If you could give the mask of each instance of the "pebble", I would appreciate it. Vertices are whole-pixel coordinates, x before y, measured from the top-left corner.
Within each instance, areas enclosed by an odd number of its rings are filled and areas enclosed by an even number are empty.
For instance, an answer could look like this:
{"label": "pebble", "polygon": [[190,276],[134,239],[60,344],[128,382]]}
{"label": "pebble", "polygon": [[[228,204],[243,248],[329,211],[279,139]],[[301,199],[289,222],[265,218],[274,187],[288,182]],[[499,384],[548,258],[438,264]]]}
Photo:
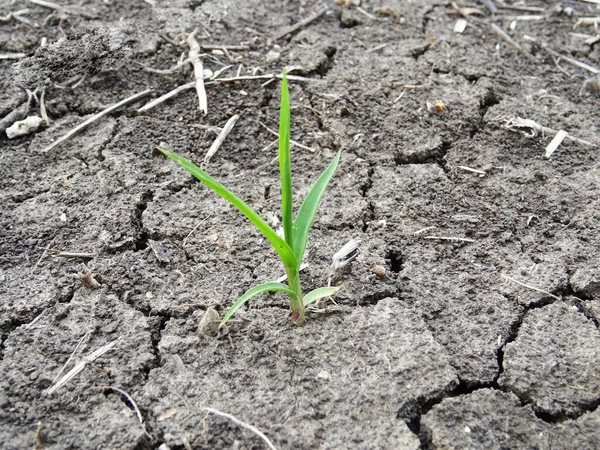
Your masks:
{"label": "pebble", "polygon": [[209,307],[206,311],[202,317],[198,326],[198,333],[206,335],[216,335],[218,331],[219,325],[221,320],[217,312],[214,307]]}
{"label": "pebble", "polygon": [[272,64],[280,62],[281,54],[282,53],[271,50],[272,51],[269,51],[266,57],[266,59],[267,63]]}

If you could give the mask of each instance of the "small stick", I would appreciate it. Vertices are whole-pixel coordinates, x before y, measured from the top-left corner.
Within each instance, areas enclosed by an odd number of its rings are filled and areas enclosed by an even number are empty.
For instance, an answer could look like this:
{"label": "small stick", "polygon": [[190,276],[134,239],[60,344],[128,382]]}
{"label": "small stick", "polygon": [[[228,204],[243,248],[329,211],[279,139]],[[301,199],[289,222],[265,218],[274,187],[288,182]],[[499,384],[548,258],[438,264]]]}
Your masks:
{"label": "small stick", "polygon": [[376,52],[388,46],[388,43],[384,43],[379,45],[378,45],[369,49],[364,52],[366,53],[371,53]]}
{"label": "small stick", "polygon": [[[278,143],[278,139],[276,139],[263,148],[259,153],[264,153],[267,151],[276,144]],[[272,161],[267,165],[272,165],[273,163],[273,161]],[[276,158],[277,161],[278,157],[278,155]]]}
{"label": "small stick", "polygon": [[422,238],[426,239],[435,240],[443,240],[456,241],[469,242],[473,243],[477,241],[467,238],[454,237],[436,236],[425,236]]}
{"label": "small stick", "polygon": [[459,168],[463,170],[479,174],[484,175],[488,174],[486,172],[481,170],[475,169],[465,166],[456,166]]}
{"label": "small stick", "polygon": [[36,323],[43,317],[47,310],[44,310],[30,322],[23,327],[26,329],[31,329],[35,323]]}
{"label": "small stick", "polygon": [[429,88],[431,86],[430,83],[420,84],[421,85],[409,84],[402,84],[397,82],[393,82],[395,83],[392,83],[393,87],[398,87],[398,86],[404,89],[413,89],[417,90]]}
{"label": "small stick", "polygon": [[31,10],[24,8],[26,9],[17,10],[19,11],[10,12],[5,16],[0,16],[0,22],[6,23],[13,19],[20,20],[19,16],[29,14]]}
{"label": "small stick", "polygon": [[531,21],[544,20],[546,16],[540,15],[521,15],[517,16],[502,16],[502,19],[508,21]]}
{"label": "small stick", "polygon": [[152,92],[152,89],[148,89],[131,96],[113,105],[94,115],[79,125],[74,128],[40,152],[46,154],[84,129],[88,126],[97,121],[103,117],[127,104],[135,101],[147,95]]}
{"label": "small stick", "polygon": [[267,437],[267,436],[255,427],[242,421],[231,415],[209,407],[205,407],[202,409],[208,412],[228,419],[240,426],[249,430],[255,434],[262,439],[271,450],[276,450],[276,447],[272,443]]}
{"label": "small stick", "polygon": [[153,73],[164,75],[167,75],[172,74],[185,65],[191,63],[192,59],[191,58],[187,58],[182,61],[178,62],[176,65],[169,69],[157,69],[146,66],[142,64],[138,63],[144,70],[148,72]]}
{"label": "small stick", "polygon": [[322,15],[328,10],[328,6],[323,6],[312,14],[301,20],[295,24],[287,28],[281,32],[275,35],[271,40],[276,41],[294,32],[312,22],[317,19]]}
{"label": "small stick", "polygon": [[600,69],[595,67],[579,61],[575,59],[558,53],[544,46],[542,48],[552,55],[558,58],[562,59],[573,66],[590,72],[594,74],[600,74]]}
{"label": "small stick", "polygon": [[241,45],[230,45],[208,44],[201,44],[200,47],[204,50],[221,50],[242,51],[249,50],[249,47]]}
{"label": "small stick", "polygon": [[92,259],[97,255],[94,253],[89,253],[67,252],[61,251],[54,255],[54,256],[58,257],[71,258]]}
{"label": "small stick", "polygon": [[437,229],[437,227],[435,226],[429,226],[416,231],[412,234],[416,235],[420,234]]}
{"label": "small stick", "polygon": [[502,274],[501,277],[505,278],[505,279],[515,283],[532,290],[548,295],[557,300],[561,300],[561,298],[547,291],[540,289],[517,280],[509,276]]}
{"label": "small stick", "polygon": [[197,85],[195,81],[180,86],[154,100],[149,102],[137,110],[138,113],[144,112],[149,110],[175,96],[182,92],[193,88]]}
{"label": "small stick", "polygon": [[356,10],[363,14],[370,19],[377,22],[378,18],[369,13],[367,11],[360,7],[356,7]]}
{"label": "small stick", "polygon": [[64,7],[55,3],[44,0],[28,0],[30,4],[31,3],[40,6],[55,10],[62,10],[65,8]]}
{"label": "small stick", "polygon": [[211,146],[204,159],[204,163],[208,164],[213,155],[216,153],[225,139],[232,130],[235,124],[239,118],[239,115],[233,115],[227,122]]}
{"label": "small stick", "polygon": [[528,59],[535,61],[536,59],[519,44],[515,41],[503,30],[495,24],[492,24],[491,27],[494,32],[520,53]]}
{"label": "small stick", "polygon": [[[275,78],[282,79],[282,74],[267,74],[265,75],[254,75],[225,78],[217,78],[205,84],[214,84],[220,82],[230,82],[250,80],[263,80]],[[307,82],[312,81],[321,81],[319,80],[300,76],[292,75],[288,75],[285,77],[289,80]]]}
{"label": "small stick", "polygon": [[194,68],[195,78],[195,85],[199,101],[199,108],[206,116],[207,112],[207,99],[204,85],[203,70],[203,64],[200,56],[200,46],[194,35],[198,32],[198,28],[188,35],[186,41],[190,48],[188,55]]}
{"label": "small stick", "polygon": [[47,111],[45,105],[45,94],[46,90],[47,89],[43,88],[41,94],[39,104],[40,102],[40,114],[46,125],[50,125],[51,122],[48,116]]}
{"label": "small stick", "polygon": [[211,214],[209,214],[209,215],[199,222],[186,237],[183,241],[182,243],[182,247],[185,247],[187,242],[187,241],[192,234],[196,231],[199,226],[211,217]]}
{"label": "small stick", "polygon": [[594,74],[600,74],[600,69],[567,56],[561,54],[551,49],[544,43],[533,37],[525,36],[525,38],[537,44],[544,50],[554,57],[559,58],[576,67],[590,72]]}
{"label": "small stick", "polygon": [[[291,140],[290,139],[290,143],[300,148],[304,149],[313,153],[315,152],[315,150],[309,147],[303,145],[295,141]],[[271,129],[263,123],[259,121],[258,123],[262,126],[270,133],[278,138],[279,138],[279,134],[274,130]]]}
{"label": "small stick", "polygon": [[24,53],[0,53],[0,60],[7,60],[20,59],[24,58],[28,55]]}
{"label": "small stick", "polygon": [[53,244],[56,238],[55,236],[45,249],[44,247],[44,251],[35,265],[34,268],[39,266],[43,260],[46,256],[48,252]]}
{"label": "small stick", "polygon": [[574,29],[578,26],[582,24],[587,25],[592,25],[596,27],[600,24],[600,17],[583,17],[585,18],[580,18],[575,24],[573,27]]}
{"label": "small stick", "polygon": [[512,5],[504,4],[499,6],[500,9],[507,9],[520,11],[531,12],[545,12],[545,9],[541,7],[532,7],[524,6]]}
{"label": "small stick", "polygon": [[89,364],[93,362],[100,357],[112,349],[117,343],[120,340],[118,339],[100,348],[81,360],[77,365],[56,383],[49,388],[45,391],[47,395],[51,395],[63,386],[67,384],[69,380],[70,380],[76,376]]}

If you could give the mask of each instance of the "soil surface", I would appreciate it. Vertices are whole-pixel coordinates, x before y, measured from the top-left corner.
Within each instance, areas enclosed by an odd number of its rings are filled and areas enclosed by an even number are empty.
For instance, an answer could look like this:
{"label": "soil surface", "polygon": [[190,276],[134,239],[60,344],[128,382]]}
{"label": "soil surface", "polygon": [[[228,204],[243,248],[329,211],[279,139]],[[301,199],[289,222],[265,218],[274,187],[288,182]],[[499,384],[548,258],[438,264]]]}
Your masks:
{"label": "soil surface", "polygon": [[[419,0],[271,1],[246,0],[60,1],[61,8],[18,0],[0,3],[0,120],[0,150],[0,446],[4,449],[267,449],[258,434],[204,408],[214,408],[262,431],[278,449],[600,449],[600,88],[600,45],[593,25],[577,24],[580,18],[600,16],[599,6],[588,2],[496,2],[496,14],[482,3]],[[208,115],[199,111],[197,93],[191,88],[145,112],[138,111],[145,103],[195,79],[191,65],[176,65],[189,54],[185,36],[197,27],[204,67],[219,78],[279,73],[285,68],[307,80],[291,81],[292,139],[304,145],[292,149],[296,206],[338,150],[343,156],[312,229],[302,282],[306,291],[330,282],[345,288],[307,313],[305,327],[292,326],[287,298],[276,293],[255,298],[218,332],[200,320],[223,314],[238,296],[253,285],[278,278],[285,272],[275,253],[247,220],[177,165],[150,152],[159,143],[200,164],[222,126],[235,114],[241,117],[205,169],[246,200],[275,228],[279,222],[280,188],[275,139],[260,123],[277,129],[281,83],[266,79],[207,82]],[[47,153],[42,150],[94,114],[148,88],[152,93],[107,115]],[[36,132],[9,140],[3,130],[26,115],[40,115],[41,91],[49,120]],[[517,116],[588,142],[580,145],[567,137],[549,159],[544,156],[553,134],[513,126]],[[360,241],[358,258],[332,275],[332,255],[351,239]],[[287,29],[326,5],[322,14],[292,32]],[[468,24],[462,33],[453,31],[461,12]],[[25,115],[28,92],[37,90]]]}

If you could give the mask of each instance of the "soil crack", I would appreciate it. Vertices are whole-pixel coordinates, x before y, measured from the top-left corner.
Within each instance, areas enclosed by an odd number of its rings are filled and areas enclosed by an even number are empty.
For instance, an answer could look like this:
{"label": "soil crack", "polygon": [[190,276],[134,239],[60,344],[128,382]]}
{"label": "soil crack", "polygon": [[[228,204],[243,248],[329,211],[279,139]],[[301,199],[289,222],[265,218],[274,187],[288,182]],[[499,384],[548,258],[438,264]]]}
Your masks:
{"label": "soil crack", "polygon": [[373,202],[368,199],[369,192],[373,185],[374,167],[374,163],[369,161],[369,166],[367,172],[367,178],[359,188],[361,196],[367,200],[367,208],[363,215],[362,221],[363,223],[362,229],[363,233],[366,233],[370,225],[375,219],[375,207]]}
{"label": "soil crack", "polygon": [[142,194],[140,201],[135,206],[133,221],[134,225],[137,229],[137,236],[134,237],[134,247],[136,251],[145,250],[148,246],[148,233],[143,222],[143,213],[147,208],[149,203],[153,201],[154,195],[153,191],[149,190]]}

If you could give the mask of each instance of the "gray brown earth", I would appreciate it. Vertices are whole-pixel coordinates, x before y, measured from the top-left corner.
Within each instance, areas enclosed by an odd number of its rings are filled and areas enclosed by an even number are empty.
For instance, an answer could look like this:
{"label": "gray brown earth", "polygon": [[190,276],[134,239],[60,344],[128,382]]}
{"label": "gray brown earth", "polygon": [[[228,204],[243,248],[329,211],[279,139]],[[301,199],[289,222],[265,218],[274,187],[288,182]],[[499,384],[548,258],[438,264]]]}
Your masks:
{"label": "gray brown earth", "polygon": [[[505,128],[508,118],[523,117],[599,145],[600,96],[593,72],[569,64],[546,49],[599,68],[600,48],[593,25],[575,25],[580,17],[600,16],[597,5],[585,2],[499,2],[495,16],[482,4],[456,3],[479,9],[463,33],[452,32],[459,15],[451,2],[385,0],[329,2],[326,14],[273,42],[272,38],[322,6],[317,1],[62,1],[59,11],[28,1],[0,3],[0,54],[24,53],[20,59],[0,60],[0,118],[26,102],[25,90],[45,89],[45,103],[51,123],[34,134],[10,140],[0,136],[0,447],[4,449],[266,449],[257,435],[203,408],[215,408],[263,431],[278,449],[600,449],[600,150],[565,139],[549,160],[543,157],[551,137]],[[281,277],[284,269],[264,239],[240,214],[173,163],[152,154],[151,147],[161,142],[199,164],[221,126],[235,113],[241,118],[206,169],[274,224],[279,218],[279,179],[273,138],[258,122],[277,128],[280,83],[260,80],[207,84],[208,115],[200,113],[196,93],[191,89],[143,114],[136,111],[146,102],[194,79],[190,65],[162,75],[144,68],[171,69],[188,50],[181,36],[199,27],[200,44],[244,46],[216,52],[205,46],[204,68],[230,76],[277,73],[289,65],[309,81],[291,81],[292,138],[315,151],[293,148],[294,183],[298,202],[338,149],[344,154],[311,233],[303,284],[307,290],[323,285],[330,275],[331,256],[350,239],[360,240],[360,254],[351,265],[333,275],[332,283],[344,285],[334,303],[324,301],[300,329],[292,325],[285,297],[268,294],[253,301],[216,335],[198,325],[211,306],[221,315],[251,285]],[[45,155],[40,151],[94,113],[149,87],[151,95],[113,113]],[[46,389],[81,361],[84,369],[52,394]],[[491,29],[495,23],[523,48],[520,52]],[[92,362],[84,358],[116,340],[114,347]],[[61,258],[58,251],[89,254],[83,258]],[[386,269],[381,279],[370,268],[373,263]],[[86,267],[101,287],[93,289]],[[27,7],[27,14],[8,15]]]}

